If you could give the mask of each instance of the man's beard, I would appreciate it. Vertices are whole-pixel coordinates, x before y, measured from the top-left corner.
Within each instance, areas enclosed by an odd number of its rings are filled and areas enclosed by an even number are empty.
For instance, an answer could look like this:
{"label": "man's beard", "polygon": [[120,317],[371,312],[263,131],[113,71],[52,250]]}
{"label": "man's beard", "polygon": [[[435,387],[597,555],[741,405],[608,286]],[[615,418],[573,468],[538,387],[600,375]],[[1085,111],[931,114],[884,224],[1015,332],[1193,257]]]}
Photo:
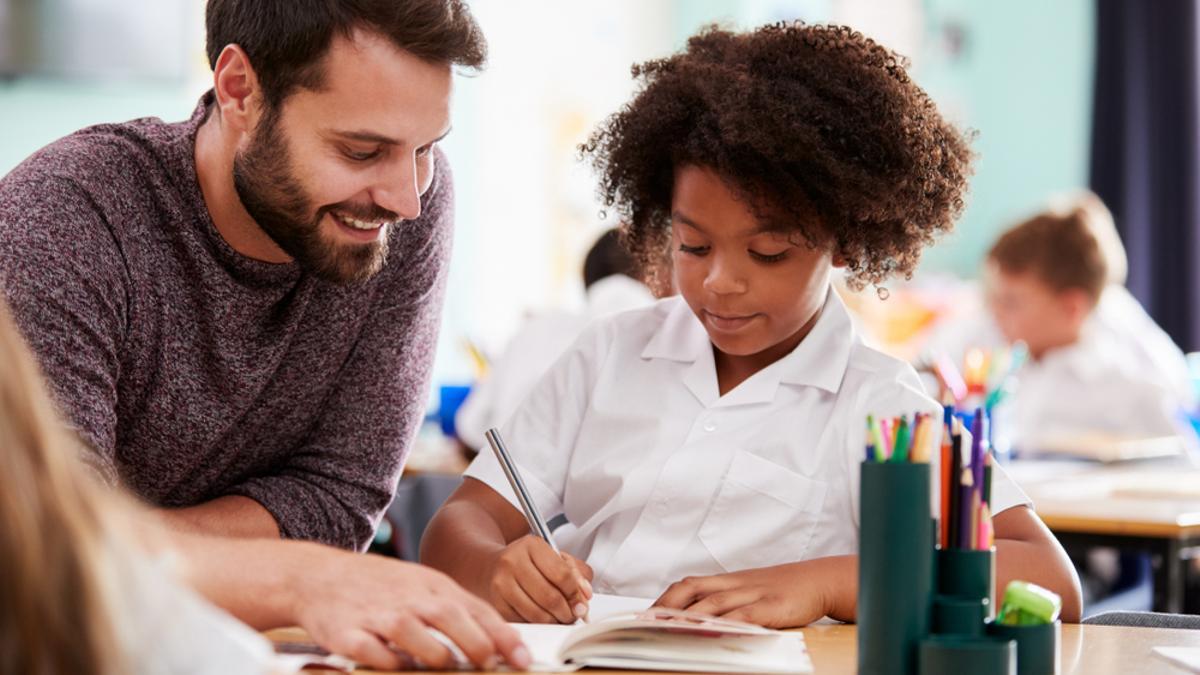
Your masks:
{"label": "man's beard", "polygon": [[286,143],[279,131],[277,111],[268,111],[258,126],[248,148],[234,156],[232,181],[245,210],[272,240],[298,263],[304,271],[329,282],[343,284],[365,281],[382,269],[388,252],[388,231],[382,232],[378,241],[360,244],[338,244],[321,235],[320,224],[325,215],[332,211],[363,221],[395,223],[400,220],[398,215],[373,204],[367,207],[346,203],[327,205],[314,210],[311,198],[293,174]]}

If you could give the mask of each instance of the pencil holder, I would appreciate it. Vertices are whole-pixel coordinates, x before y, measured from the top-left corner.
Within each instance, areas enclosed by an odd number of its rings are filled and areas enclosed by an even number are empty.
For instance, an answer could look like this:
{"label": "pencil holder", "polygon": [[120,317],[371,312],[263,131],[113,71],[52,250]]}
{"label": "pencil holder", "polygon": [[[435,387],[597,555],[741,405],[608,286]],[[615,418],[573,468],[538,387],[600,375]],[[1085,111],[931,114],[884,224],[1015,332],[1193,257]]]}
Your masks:
{"label": "pencil holder", "polygon": [[932,626],[932,633],[939,635],[984,636],[989,604],[986,598],[971,596],[952,596],[936,594],[933,601]]}
{"label": "pencil holder", "polygon": [[995,610],[995,549],[981,550],[951,549],[938,549],[937,556],[937,575],[936,592],[941,595],[963,598],[974,598],[986,600],[986,611],[985,618],[993,618]]}
{"label": "pencil holder", "polygon": [[922,641],[919,647],[919,675],[1016,675],[1018,658],[1015,641],[984,637],[934,636]]}
{"label": "pencil holder", "polygon": [[863,675],[888,674],[910,675],[916,672],[916,651],[918,643],[930,632],[934,550],[929,465],[920,463],[865,462],[861,465],[859,579],[857,611],[858,621],[858,672]]}
{"label": "pencil holder", "polygon": [[988,635],[1001,639],[1009,639],[1016,642],[1018,675],[1055,675],[1059,672],[1061,635],[1061,620],[1051,623],[1036,625],[1006,625],[991,621],[987,626]]}

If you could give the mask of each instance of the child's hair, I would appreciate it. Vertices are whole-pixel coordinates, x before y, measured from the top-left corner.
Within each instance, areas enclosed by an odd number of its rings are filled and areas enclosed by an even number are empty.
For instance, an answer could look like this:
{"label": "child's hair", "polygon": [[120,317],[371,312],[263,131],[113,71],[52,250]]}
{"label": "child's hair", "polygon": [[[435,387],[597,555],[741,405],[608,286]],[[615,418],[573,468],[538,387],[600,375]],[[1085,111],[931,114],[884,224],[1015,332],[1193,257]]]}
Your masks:
{"label": "child's hair", "polygon": [[105,537],[98,512],[102,499],[78,465],[72,450],[78,446],[63,430],[41,381],[38,369],[17,331],[4,303],[0,298],[0,524],[0,634],[0,673],[52,673],[115,674],[121,672],[110,612],[111,600]]}
{"label": "child's hair", "polygon": [[711,168],[724,178],[770,227],[800,235],[809,246],[828,245],[845,261],[853,288],[880,283],[894,273],[910,276],[923,248],[950,228],[961,211],[972,159],[967,136],[942,118],[932,100],[906,75],[906,60],[847,27],[785,22],[762,27],[750,33],[734,33],[712,25],[690,39],[684,52],[632,67],[642,86],[635,98],[596,130],[581,150],[599,169],[601,199],[622,216],[624,237],[652,286],[662,286],[669,259],[670,208],[675,168],[686,163]]}
{"label": "child's hair", "polygon": [[1125,254],[1114,226],[1112,216],[1102,202],[1093,193],[1082,193],[1018,224],[1003,234],[988,251],[988,258],[1008,274],[1031,273],[1055,291],[1074,289],[1083,290],[1094,305],[1108,283],[1123,283],[1125,275]]}

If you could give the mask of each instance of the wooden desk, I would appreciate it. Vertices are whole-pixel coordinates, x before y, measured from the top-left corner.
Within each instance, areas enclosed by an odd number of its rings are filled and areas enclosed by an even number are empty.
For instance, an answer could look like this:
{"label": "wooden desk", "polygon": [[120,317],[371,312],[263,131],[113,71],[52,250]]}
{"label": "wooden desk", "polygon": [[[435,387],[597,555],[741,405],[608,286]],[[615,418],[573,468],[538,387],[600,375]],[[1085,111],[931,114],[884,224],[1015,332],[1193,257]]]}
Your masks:
{"label": "wooden desk", "polygon": [[[1183,672],[1150,652],[1156,646],[1200,647],[1200,631],[1072,625],[1063,625],[1063,634],[1061,674],[1097,675],[1137,673],[1141,675],[1178,674]],[[856,668],[856,627],[852,625],[819,626],[802,629],[813,662],[815,675],[854,673]],[[303,640],[303,633],[293,630],[268,632],[268,637],[278,640]],[[637,671],[613,671],[587,670],[581,672],[631,675]],[[357,672],[376,672],[361,670]]]}
{"label": "wooden desk", "polygon": [[1015,462],[1010,472],[1033,500],[1036,512],[1065,545],[1097,545],[1149,552],[1155,556],[1154,610],[1171,612],[1200,612],[1200,598],[1185,598],[1190,550],[1200,546],[1200,470],[1177,461],[1154,461],[1098,466],[1093,464],[1062,462]]}

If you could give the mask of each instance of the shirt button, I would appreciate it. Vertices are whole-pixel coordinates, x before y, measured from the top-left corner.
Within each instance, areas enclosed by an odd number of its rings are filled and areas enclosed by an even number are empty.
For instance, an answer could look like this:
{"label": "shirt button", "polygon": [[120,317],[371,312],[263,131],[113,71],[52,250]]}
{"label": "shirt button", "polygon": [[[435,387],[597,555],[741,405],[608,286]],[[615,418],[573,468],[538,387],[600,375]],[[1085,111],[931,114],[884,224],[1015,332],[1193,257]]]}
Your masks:
{"label": "shirt button", "polygon": [[712,432],[716,431],[717,427],[716,423],[710,419],[705,421],[702,427],[704,431],[708,432]]}

